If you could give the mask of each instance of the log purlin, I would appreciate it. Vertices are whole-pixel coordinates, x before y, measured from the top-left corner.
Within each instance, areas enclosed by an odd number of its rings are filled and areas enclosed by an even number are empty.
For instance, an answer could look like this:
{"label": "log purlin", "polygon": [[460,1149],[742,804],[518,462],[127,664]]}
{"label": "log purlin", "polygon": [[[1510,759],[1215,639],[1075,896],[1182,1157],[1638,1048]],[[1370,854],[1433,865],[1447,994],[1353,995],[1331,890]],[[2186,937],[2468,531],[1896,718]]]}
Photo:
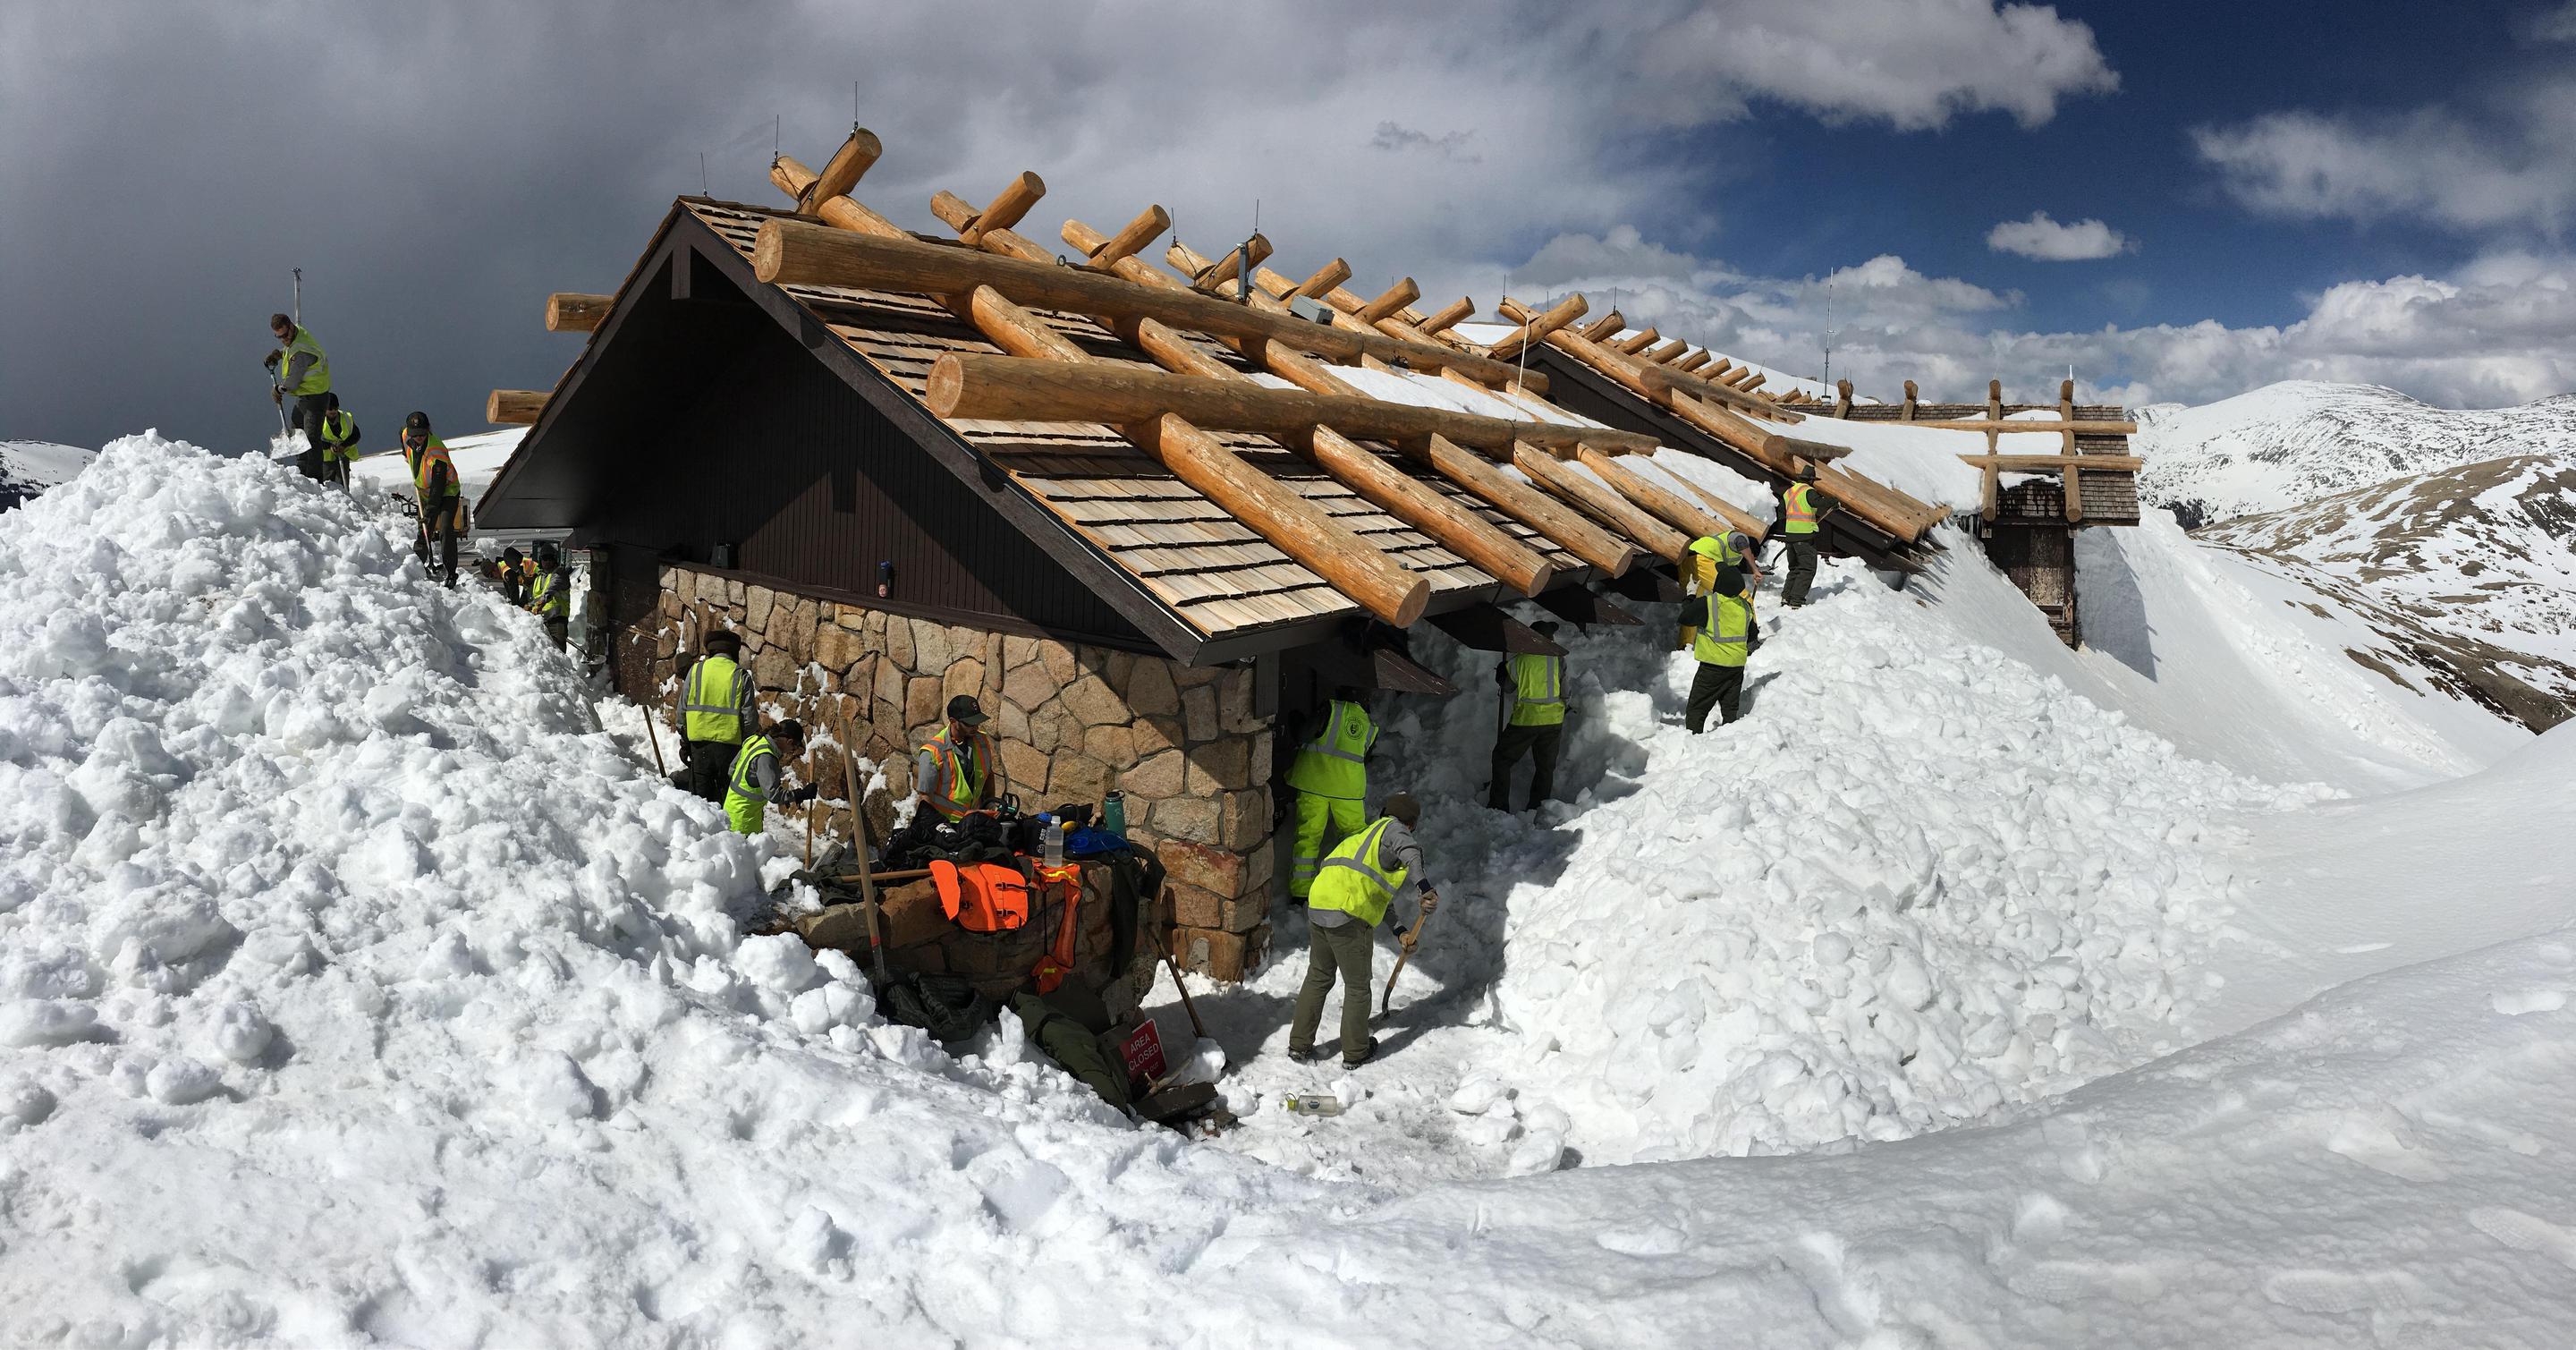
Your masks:
{"label": "log purlin", "polygon": [[[1251,466],[1215,438],[1181,418],[1159,412],[1119,427],[1120,434],[1366,611],[1401,628],[1417,620],[1429,601],[1429,583],[1379,552],[1305,498]],[[1077,369],[1096,361],[997,288],[967,279],[963,285],[888,288],[938,295],[1004,351]],[[828,227],[772,218],[762,226],[753,250],[757,276],[760,247],[784,227],[892,245],[897,240],[879,232],[896,228],[844,195],[815,205]],[[779,186],[795,197],[810,186],[789,169]],[[1004,197],[1024,192],[1035,175],[1022,175]],[[913,250],[939,250],[901,235],[901,246]],[[994,264],[1017,263],[980,252],[971,256]],[[772,175],[793,162],[782,159]],[[836,215],[856,225],[839,225]]]}

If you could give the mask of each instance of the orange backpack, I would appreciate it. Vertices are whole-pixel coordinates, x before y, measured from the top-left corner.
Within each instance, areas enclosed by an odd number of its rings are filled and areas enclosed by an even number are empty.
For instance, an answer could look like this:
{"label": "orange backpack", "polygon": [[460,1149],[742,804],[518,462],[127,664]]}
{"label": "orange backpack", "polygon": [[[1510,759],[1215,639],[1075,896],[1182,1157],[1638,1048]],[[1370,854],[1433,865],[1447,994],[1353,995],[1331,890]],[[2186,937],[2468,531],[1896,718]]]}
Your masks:
{"label": "orange backpack", "polygon": [[1030,913],[1031,885],[1017,869],[993,863],[975,864],[962,868],[945,860],[932,861],[930,871],[946,916],[967,930],[986,933],[1019,929],[1026,924]]}

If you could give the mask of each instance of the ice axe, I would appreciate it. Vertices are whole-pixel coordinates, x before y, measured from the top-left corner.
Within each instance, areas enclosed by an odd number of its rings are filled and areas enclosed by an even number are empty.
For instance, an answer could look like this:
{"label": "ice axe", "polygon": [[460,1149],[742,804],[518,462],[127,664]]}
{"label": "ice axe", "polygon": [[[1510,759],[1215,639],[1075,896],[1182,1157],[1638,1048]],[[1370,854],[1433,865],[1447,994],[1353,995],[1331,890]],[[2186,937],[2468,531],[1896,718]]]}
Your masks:
{"label": "ice axe", "polygon": [[1416,948],[1421,932],[1437,908],[1438,898],[1436,891],[1424,890],[1423,895],[1424,905],[1413,927],[1405,932],[1401,940],[1399,957],[1387,980],[1382,996],[1380,1015],[1385,1016],[1391,1008],[1392,992],[1397,980]]}

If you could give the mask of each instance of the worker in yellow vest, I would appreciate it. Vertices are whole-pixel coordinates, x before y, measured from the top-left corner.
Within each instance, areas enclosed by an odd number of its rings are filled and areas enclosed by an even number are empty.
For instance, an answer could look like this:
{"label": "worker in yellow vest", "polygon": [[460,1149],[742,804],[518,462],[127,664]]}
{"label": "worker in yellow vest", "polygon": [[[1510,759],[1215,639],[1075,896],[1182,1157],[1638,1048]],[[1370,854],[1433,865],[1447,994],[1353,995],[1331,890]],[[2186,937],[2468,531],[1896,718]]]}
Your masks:
{"label": "worker in yellow vest", "polygon": [[1687,650],[1692,646],[1705,606],[1699,601],[1714,591],[1720,568],[1733,568],[1743,575],[1748,586],[1758,586],[1763,576],[1758,563],[1759,542],[1744,532],[1730,531],[1714,536],[1704,536],[1691,542],[1681,575],[1686,596],[1676,649]]}
{"label": "worker in yellow vest", "polygon": [[890,857],[926,842],[940,826],[955,823],[998,802],[1003,794],[1003,779],[995,743],[981,728],[989,719],[974,696],[961,694],[949,699],[944,728],[916,750],[913,771],[916,806],[909,821],[885,844],[884,853]]}
{"label": "worker in yellow vest", "polygon": [[1416,897],[1415,928],[1436,909],[1438,896],[1426,878],[1422,852],[1412,832],[1419,822],[1419,806],[1409,794],[1395,793],[1384,802],[1381,818],[1337,844],[1319,869],[1307,899],[1310,950],[1308,971],[1297,997],[1289,1038],[1289,1056],[1302,1063],[1313,1060],[1324,1000],[1338,982],[1341,986],[1340,1049],[1344,1067],[1357,1067],[1373,1056],[1378,1044],[1370,1034],[1370,1000],[1373,987],[1374,930],[1398,897]]}
{"label": "worker in yellow vest", "polygon": [[530,582],[527,609],[540,617],[548,637],[559,652],[567,646],[571,576],[562,566],[558,547],[550,541],[538,543],[535,548],[536,570]]}
{"label": "worker in yellow vest", "polygon": [[713,802],[723,800],[730,767],[746,735],[757,725],[754,684],[750,672],[739,664],[741,638],[731,630],[714,630],[703,637],[700,657],[689,667],[683,680],[680,709],[684,768],[678,777],[684,789]]}
{"label": "worker in yellow vest", "polygon": [[351,465],[356,455],[361,432],[353,416],[343,411],[336,391],[323,394],[324,415],[321,430],[321,440],[325,463],[325,480],[346,489],[349,483]]}
{"label": "worker in yellow vest", "polygon": [[723,805],[731,828],[740,834],[757,835],[764,830],[766,808],[771,805],[794,805],[812,801],[819,793],[816,785],[809,783],[793,790],[784,787],[784,761],[804,757],[806,736],[800,722],[789,720],[780,722],[766,733],[747,736],[732,763]]}
{"label": "worker in yellow vest", "polygon": [[1692,643],[1693,656],[1699,664],[1686,707],[1686,727],[1693,735],[1704,731],[1711,710],[1718,712],[1720,725],[1739,719],[1746,664],[1755,642],[1753,592],[1736,569],[1721,567],[1714,589],[1703,599],[1701,621]]}
{"label": "worker in yellow vest", "polygon": [[287,397],[295,398],[290,423],[305,435],[309,447],[297,457],[299,472],[319,482],[326,477],[326,459],[321,429],[326,410],[324,397],[332,388],[330,363],[319,341],[286,314],[271,315],[270,330],[279,345],[264,361],[275,377],[271,398],[282,408]]}
{"label": "worker in yellow vest", "polygon": [[1362,829],[1367,782],[1366,757],[1378,733],[1364,705],[1362,690],[1347,685],[1338,687],[1332,700],[1307,725],[1285,781],[1296,794],[1293,803],[1295,834],[1289,893],[1294,898],[1307,898],[1328,846]]}
{"label": "worker in yellow vest", "polygon": [[[1522,757],[1531,757],[1534,767],[1525,809],[1533,810],[1553,796],[1553,779],[1560,752],[1566,712],[1565,659],[1561,654],[1512,653],[1497,665],[1496,676],[1502,691],[1502,721],[1490,762],[1488,808],[1508,812],[1510,777]],[[1531,626],[1540,637],[1552,641],[1560,625],[1544,620]]]}
{"label": "worker in yellow vest", "polygon": [[1783,493],[1779,532],[1784,538],[1788,555],[1788,566],[1782,596],[1783,604],[1791,608],[1804,606],[1818,567],[1818,537],[1821,520],[1835,509],[1838,503],[1814,487],[1818,475],[1814,463],[1801,460],[1794,480]]}
{"label": "worker in yellow vest", "polygon": [[514,544],[506,547],[500,561],[498,576],[506,601],[515,608],[526,608],[534,571],[533,565]]}
{"label": "worker in yellow vest", "polygon": [[438,573],[452,590],[456,583],[457,541],[463,525],[461,486],[444,442],[432,432],[426,412],[414,411],[406,418],[401,434],[401,446],[415,492],[421,528],[414,550],[427,566],[434,547],[439,555]]}

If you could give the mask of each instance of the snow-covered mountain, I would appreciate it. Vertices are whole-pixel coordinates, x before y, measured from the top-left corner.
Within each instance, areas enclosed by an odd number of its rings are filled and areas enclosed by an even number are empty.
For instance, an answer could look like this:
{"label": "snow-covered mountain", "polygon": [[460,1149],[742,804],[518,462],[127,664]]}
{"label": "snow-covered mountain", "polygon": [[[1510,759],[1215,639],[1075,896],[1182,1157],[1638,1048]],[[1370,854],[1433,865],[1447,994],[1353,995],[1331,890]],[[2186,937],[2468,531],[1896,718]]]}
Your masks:
{"label": "snow-covered mountain", "polygon": [[2276,511],[2397,477],[2519,454],[2576,455],[2576,394],[2561,395],[2515,408],[2464,411],[2434,408],[2387,387],[2287,380],[2208,405],[2157,404],[2140,409],[2133,449],[2148,461],[2138,480],[2142,501],[2173,508],[2188,528],[2245,514]]}
{"label": "snow-covered mountain", "polygon": [[[2436,679],[2540,731],[2576,711],[2576,453],[2517,455],[2424,473],[2326,497],[2287,510],[2240,517],[2204,530],[2202,535],[2338,599]],[[2353,658],[2402,680],[2386,659]]]}
{"label": "snow-covered mountain", "polygon": [[0,511],[11,508],[75,476],[95,455],[94,450],[38,441],[0,440]]}

